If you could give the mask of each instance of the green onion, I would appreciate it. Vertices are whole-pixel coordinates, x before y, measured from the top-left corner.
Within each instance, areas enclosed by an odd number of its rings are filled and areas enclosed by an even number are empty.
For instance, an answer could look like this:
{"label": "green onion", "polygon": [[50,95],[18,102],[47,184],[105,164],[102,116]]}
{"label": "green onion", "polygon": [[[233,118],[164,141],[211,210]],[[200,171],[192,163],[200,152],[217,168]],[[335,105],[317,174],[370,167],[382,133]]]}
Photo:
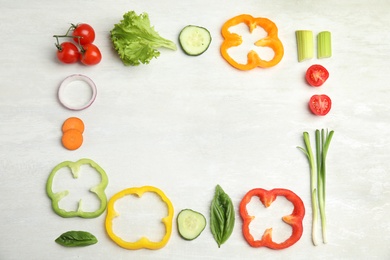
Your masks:
{"label": "green onion", "polygon": [[318,185],[317,183],[318,191],[318,198],[320,211],[322,230],[323,243],[327,243],[326,222],[325,208],[326,190],[326,160],[328,149],[334,133],[334,131],[326,132],[322,128],[320,137],[320,131],[316,129],[316,143],[319,143],[320,152],[320,156],[317,156],[317,165],[320,164],[320,167],[316,167],[318,168],[317,176],[318,174]]}
{"label": "green onion", "polygon": [[322,58],[328,58],[332,56],[331,37],[331,33],[328,31],[321,31],[317,36],[317,56],[319,59]]}
{"label": "green onion", "polygon": [[302,151],[303,151],[308,158],[309,162],[310,170],[310,187],[311,191],[312,213],[312,241],[314,245],[317,245],[316,232],[316,227],[318,219],[318,213],[317,192],[316,186],[317,180],[315,164],[315,158],[312,151],[311,146],[309,133],[305,132],[304,131],[303,136],[306,149],[305,149],[301,147],[297,147]]}
{"label": "green onion", "polygon": [[303,137],[306,148],[298,147],[307,157],[309,161],[310,171],[310,175],[312,207],[312,213],[313,217],[312,222],[312,241],[314,245],[317,245],[316,231],[316,227],[318,219],[318,210],[320,213],[321,223],[323,243],[327,243],[325,204],[326,194],[326,159],[329,146],[333,136],[334,132],[333,130],[329,132],[322,129],[321,131],[317,129],[315,132],[316,152],[316,157],[314,157],[311,146],[309,133],[305,132],[303,133]]}
{"label": "green onion", "polygon": [[312,31],[308,30],[300,30],[296,31],[297,46],[298,56],[298,60],[299,62],[313,58],[314,54],[313,39],[313,35]]}

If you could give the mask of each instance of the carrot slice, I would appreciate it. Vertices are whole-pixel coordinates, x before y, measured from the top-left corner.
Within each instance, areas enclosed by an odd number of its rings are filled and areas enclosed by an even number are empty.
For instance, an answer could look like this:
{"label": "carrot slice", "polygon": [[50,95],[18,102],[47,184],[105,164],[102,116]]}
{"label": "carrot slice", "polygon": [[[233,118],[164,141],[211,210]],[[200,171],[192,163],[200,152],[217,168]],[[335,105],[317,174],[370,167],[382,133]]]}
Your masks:
{"label": "carrot slice", "polygon": [[83,121],[79,118],[75,117],[71,117],[64,121],[64,122],[62,126],[62,132],[64,133],[68,130],[73,129],[77,130],[81,133],[85,132],[84,131],[84,125]]}
{"label": "carrot slice", "polygon": [[63,133],[62,139],[62,143],[65,148],[69,150],[75,150],[79,148],[82,145],[83,141],[83,136],[81,132],[75,129],[69,129]]}

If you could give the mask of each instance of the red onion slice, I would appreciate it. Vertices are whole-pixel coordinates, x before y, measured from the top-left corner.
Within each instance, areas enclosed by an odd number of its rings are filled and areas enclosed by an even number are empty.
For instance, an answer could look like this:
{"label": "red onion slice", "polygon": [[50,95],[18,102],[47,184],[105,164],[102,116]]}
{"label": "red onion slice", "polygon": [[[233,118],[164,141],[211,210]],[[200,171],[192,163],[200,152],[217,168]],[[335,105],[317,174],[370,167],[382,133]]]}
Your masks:
{"label": "red onion slice", "polygon": [[[85,109],[92,105],[92,104],[95,100],[97,95],[97,89],[95,83],[88,77],[84,75],[80,74],[74,74],[65,78],[60,85],[58,91],[58,97],[59,101],[64,107],[68,109],[77,111]],[[92,91],[91,98],[85,103],[81,105],[77,105],[69,104],[69,100],[65,95],[65,91],[69,84],[75,81],[82,81],[88,84]]]}

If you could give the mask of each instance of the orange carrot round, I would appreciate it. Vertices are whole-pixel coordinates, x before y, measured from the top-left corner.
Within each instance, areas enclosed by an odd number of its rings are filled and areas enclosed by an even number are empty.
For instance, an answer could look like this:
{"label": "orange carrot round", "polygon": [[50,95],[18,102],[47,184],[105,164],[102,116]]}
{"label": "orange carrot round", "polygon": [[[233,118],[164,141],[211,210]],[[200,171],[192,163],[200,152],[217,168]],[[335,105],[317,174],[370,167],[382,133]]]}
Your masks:
{"label": "orange carrot round", "polygon": [[62,132],[64,133],[68,130],[73,129],[77,130],[82,133],[84,132],[84,125],[83,121],[79,118],[75,117],[71,117],[67,119],[66,119],[63,124],[62,127]]}
{"label": "orange carrot round", "polygon": [[62,139],[62,143],[65,148],[69,150],[75,150],[79,148],[82,145],[83,141],[83,136],[81,132],[75,129],[69,129],[63,133]]}

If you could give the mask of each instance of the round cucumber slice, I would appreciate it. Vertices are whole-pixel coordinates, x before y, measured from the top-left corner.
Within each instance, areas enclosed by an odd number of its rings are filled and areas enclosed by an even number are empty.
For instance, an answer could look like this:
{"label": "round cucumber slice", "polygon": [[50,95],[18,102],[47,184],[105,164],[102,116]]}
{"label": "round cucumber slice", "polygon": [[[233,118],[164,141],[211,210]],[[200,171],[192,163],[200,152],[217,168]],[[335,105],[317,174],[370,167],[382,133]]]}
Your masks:
{"label": "round cucumber slice", "polygon": [[187,240],[192,240],[198,237],[202,232],[205,228],[206,224],[206,219],[201,213],[194,211],[190,209],[184,209],[178,214],[177,219],[178,230],[181,237]]}
{"label": "round cucumber slice", "polygon": [[196,56],[200,55],[205,52],[208,48],[210,44],[212,39],[209,31],[205,28],[198,26],[192,25],[188,25],[182,29],[179,35],[179,42],[181,47],[186,54],[192,56]]}

